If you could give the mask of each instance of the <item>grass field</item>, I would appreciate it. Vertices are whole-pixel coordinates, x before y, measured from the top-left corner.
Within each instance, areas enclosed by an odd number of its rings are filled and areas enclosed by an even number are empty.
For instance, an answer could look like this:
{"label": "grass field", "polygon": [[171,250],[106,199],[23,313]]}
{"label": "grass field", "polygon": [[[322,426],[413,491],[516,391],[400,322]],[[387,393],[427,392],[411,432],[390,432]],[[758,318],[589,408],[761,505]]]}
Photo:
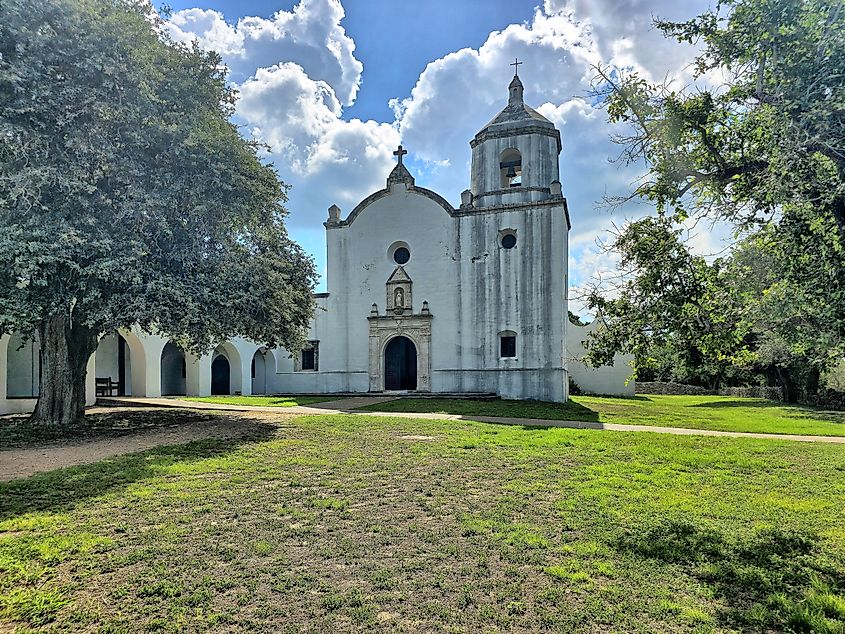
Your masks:
{"label": "grass field", "polygon": [[452,399],[400,399],[362,408],[371,411],[404,412],[437,412],[466,415],[608,422],[626,424],[747,432],[819,435],[845,435],[845,412],[832,412],[756,399],[716,396],[666,396],[650,395],[624,398],[578,396],[563,404],[533,401]]}
{"label": "grass field", "polygon": [[318,416],[275,422],[253,421],[251,435],[235,442],[207,441],[166,448],[0,484],[0,630],[12,625],[60,631],[248,631],[252,632],[431,631],[455,632],[532,631],[585,632],[843,632],[845,619],[845,453],[841,446],[783,441],[513,427],[470,422],[358,416]]}
{"label": "grass field", "polygon": [[221,396],[199,397],[188,397],[184,400],[201,402],[236,405],[262,406],[281,407],[291,407],[301,405],[305,406],[339,399],[335,396],[286,395],[270,396],[259,396]]}

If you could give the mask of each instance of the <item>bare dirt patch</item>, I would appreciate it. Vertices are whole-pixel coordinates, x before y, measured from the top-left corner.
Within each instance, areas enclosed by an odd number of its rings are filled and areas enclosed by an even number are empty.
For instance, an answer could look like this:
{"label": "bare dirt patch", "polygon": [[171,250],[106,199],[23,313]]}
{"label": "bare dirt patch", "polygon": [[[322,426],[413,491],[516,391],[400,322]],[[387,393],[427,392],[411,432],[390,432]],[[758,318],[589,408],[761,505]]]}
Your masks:
{"label": "bare dirt patch", "polygon": [[85,427],[67,431],[61,436],[54,432],[43,433],[28,426],[26,416],[0,417],[0,482],[27,477],[40,472],[95,462],[109,458],[162,446],[177,445],[210,438],[235,440],[256,433],[258,427],[289,418],[283,415],[255,413],[217,412],[147,408],[92,408],[87,414]]}

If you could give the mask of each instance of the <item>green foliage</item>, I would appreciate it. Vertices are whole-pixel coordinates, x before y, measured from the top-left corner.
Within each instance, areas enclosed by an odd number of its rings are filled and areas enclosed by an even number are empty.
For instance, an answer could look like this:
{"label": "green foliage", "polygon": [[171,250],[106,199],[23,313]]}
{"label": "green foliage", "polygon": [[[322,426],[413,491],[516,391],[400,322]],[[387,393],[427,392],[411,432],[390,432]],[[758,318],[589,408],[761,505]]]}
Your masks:
{"label": "green foliage", "polygon": [[650,174],[635,193],[684,218],[692,208],[745,224],[810,203],[815,217],[835,220],[842,238],[845,226],[845,78],[840,71],[845,64],[845,14],[839,0],[814,0],[798,3],[791,0],[727,0],[719,4],[723,14],[708,12],[686,23],[655,22],[668,36],[687,42],[703,42],[704,50],[694,63],[699,78],[716,69],[727,77],[727,90],[698,85],[689,91],[650,84],[639,76],[600,68],[596,88],[605,97],[611,120],[630,124],[633,133],[623,140],[626,160],[646,162]]}
{"label": "green foliage", "polygon": [[[661,218],[625,230],[613,246],[635,266],[638,281],[604,306],[599,295],[592,302],[603,309],[609,332],[597,333],[590,352],[591,361],[605,363],[614,349],[635,352],[640,369],[659,371],[658,358],[677,360],[682,374],[707,384],[709,377],[743,380],[742,371],[755,370],[763,380],[780,382],[792,401],[801,389],[811,394],[817,390],[820,374],[841,360],[845,351],[845,74],[845,11],[840,0],[725,0],[718,9],[681,24],[657,20],[655,26],[683,42],[702,42],[703,50],[694,63],[697,82],[691,89],[680,88],[671,79],[662,85],[653,85],[637,75],[599,67],[595,85],[612,121],[626,125],[627,133],[615,139],[623,146],[623,161],[645,163],[648,173],[631,195],[655,202]],[[688,254],[669,236],[677,224],[693,216],[732,222],[744,237],[730,258],[707,263]],[[653,245],[655,239],[641,230],[663,226],[660,241],[678,249],[678,257]],[[661,287],[658,276],[686,283],[689,294]],[[716,72],[726,80],[718,88],[710,87]],[[649,275],[648,254],[657,254]],[[654,320],[651,330],[642,313]]]}
{"label": "green foliage", "polygon": [[681,239],[681,230],[673,227],[669,218],[645,218],[629,224],[616,236],[611,248],[619,254],[624,275],[616,286],[612,297],[607,297],[603,289],[595,289],[587,298],[588,306],[602,316],[603,327],[592,332],[586,343],[588,361],[594,365],[611,364],[615,353],[621,351],[635,355],[638,369],[660,367],[655,354],[670,355],[679,367],[692,368],[710,382],[723,373],[723,367],[730,364],[730,360],[743,357],[746,349],[748,328],[742,321],[741,308],[731,292],[723,261],[709,263],[702,257],[692,255]]}
{"label": "green foliage", "polygon": [[235,100],[218,55],[172,43],[159,31],[151,5],[139,0],[8,0],[0,4],[0,264],[0,331],[32,331],[57,314],[100,334],[134,324],[170,335],[192,350],[205,349],[217,341],[240,333],[268,344],[295,344],[312,313],[313,262],[285,234],[285,190],[271,166],[261,163],[256,145],[244,140],[230,119]]}
{"label": "green foliage", "polygon": [[568,310],[568,320],[571,324],[579,326],[585,326],[590,322],[583,321],[580,316],[575,314]]}

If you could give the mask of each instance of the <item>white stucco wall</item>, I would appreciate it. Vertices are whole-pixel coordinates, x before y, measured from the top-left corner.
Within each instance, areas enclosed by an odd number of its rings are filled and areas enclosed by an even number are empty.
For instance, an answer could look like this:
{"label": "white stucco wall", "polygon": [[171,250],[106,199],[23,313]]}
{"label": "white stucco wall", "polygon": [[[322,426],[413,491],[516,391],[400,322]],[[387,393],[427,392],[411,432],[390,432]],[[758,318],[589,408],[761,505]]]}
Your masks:
{"label": "white stucco wall", "polygon": [[39,346],[38,341],[31,338],[26,340],[18,333],[12,333],[7,343],[7,366],[6,393],[8,398],[37,397],[39,390]]}
{"label": "white stucco wall", "polygon": [[584,393],[605,395],[628,396],[635,396],[635,381],[630,377],[633,371],[632,364],[634,359],[632,355],[615,354],[613,365],[596,368],[589,367],[581,360],[586,353],[583,343],[588,337],[590,333],[601,327],[601,322],[596,320],[585,326],[568,325],[567,338],[567,358],[569,372],[573,380],[581,389]]}
{"label": "white stucco wall", "polygon": [[[22,338],[18,332],[9,334],[0,334],[0,415],[27,413],[35,408],[39,391],[38,360],[38,343],[31,340],[21,347]],[[95,355],[91,355],[86,368],[86,405],[92,405],[96,402],[94,374]],[[9,391],[9,381],[11,377],[13,390]]]}
{"label": "white stucco wall", "polygon": [[[567,383],[564,364],[564,342],[566,305],[567,221],[563,198],[536,203],[455,210],[418,188],[398,182],[352,214],[345,224],[327,229],[327,295],[318,298],[318,307],[308,337],[319,342],[319,368],[317,372],[294,370],[295,359],[284,350],[279,356],[277,390],[285,392],[364,392],[369,389],[368,320],[374,302],[382,316],[387,304],[386,283],[398,266],[392,259],[392,248],[397,242],[406,245],[412,256],[403,268],[412,281],[412,313],[418,315],[425,300],[431,315],[431,391],[497,393],[505,397],[564,400]],[[499,332],[507,330],[517,332],[517,358],[499,358]],[[505,250],[499,242],[503,230],[517,233],[517,247]]]}

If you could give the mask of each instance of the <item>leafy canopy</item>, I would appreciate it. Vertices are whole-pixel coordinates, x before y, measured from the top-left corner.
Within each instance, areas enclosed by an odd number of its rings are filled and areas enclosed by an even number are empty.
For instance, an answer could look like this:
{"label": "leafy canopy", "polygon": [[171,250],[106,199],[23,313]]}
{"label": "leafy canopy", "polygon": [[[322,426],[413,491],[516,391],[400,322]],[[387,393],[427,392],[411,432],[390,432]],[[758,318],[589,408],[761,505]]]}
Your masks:
{"label": "leafy canopy", "polygon": [[[589,345],[592,362],[607,362],[615,350],[635,353],[642,368],[657,356],[682,362],[687,368],[710,368],[724,374],[731,367],[777,370],[783,383],[793,383],[783,372],[804,376],[811,393],[820,372],[836,364],[845,351],[845,72],[845,4],[840,0],[725,0],[714,10],[682,24],[656,20],[656,25],[669,37],[704,46],[692,65],[697,81],[693,87],[680,87],[671,79],[660,85],[619,69],[598,68],[595,89],[607,108],[610,120],[624,125],[629,132],[614,138],[622,147],[622,161],[643,163],[647,171],[630,195],[614,202],[640,197],[656,203],[658,218],[632,223],[613,243],[627,269],[614,294],[593,292],[589,304],[601,310],[608,328],[596,332]],[[679,225],[691,217],[732,222],[741,239],[730,256],[711,262],[692,256],[679,240]]]}
{"label": "leafy canopy", "polygon": [[313,262],[288,236],[284,227],[286,190],[272,167],[260,161],[257,145],[243,139],[231,121],[236,94],[227,86],[219,55],[171,43],[162,32],[153,9],[143,0],[5,0],[0,6],[0,270],[0,331],[30,331],[54,315],[64,315],[98,333],[136,324],[172,335],[197,351],[238,333],[268,344],[293,344],[298,340],[312,313]]}
{"label": "leafy canopy", "polygon": [[704,51],[692,62],[698,81],[694,89],[677,88],[673,81],[656,86],[637,75],[606,68],[599,68],[595,90],[606,100],[610,120],[630,125],[631,134],[620,137],[625,161],[644,161],[649,173],[631,195],[654,201],[660,210],[670,210],[681,219],[694,210],[749,226],[789,211],[792,206],[811,205],[817,217],[831,217],[845,243],[845,72],[845,11],[841,0],[722,0],[718,9],[681,24],[657,20],[655,25],[667,35],[683,42],[703,42]]}

